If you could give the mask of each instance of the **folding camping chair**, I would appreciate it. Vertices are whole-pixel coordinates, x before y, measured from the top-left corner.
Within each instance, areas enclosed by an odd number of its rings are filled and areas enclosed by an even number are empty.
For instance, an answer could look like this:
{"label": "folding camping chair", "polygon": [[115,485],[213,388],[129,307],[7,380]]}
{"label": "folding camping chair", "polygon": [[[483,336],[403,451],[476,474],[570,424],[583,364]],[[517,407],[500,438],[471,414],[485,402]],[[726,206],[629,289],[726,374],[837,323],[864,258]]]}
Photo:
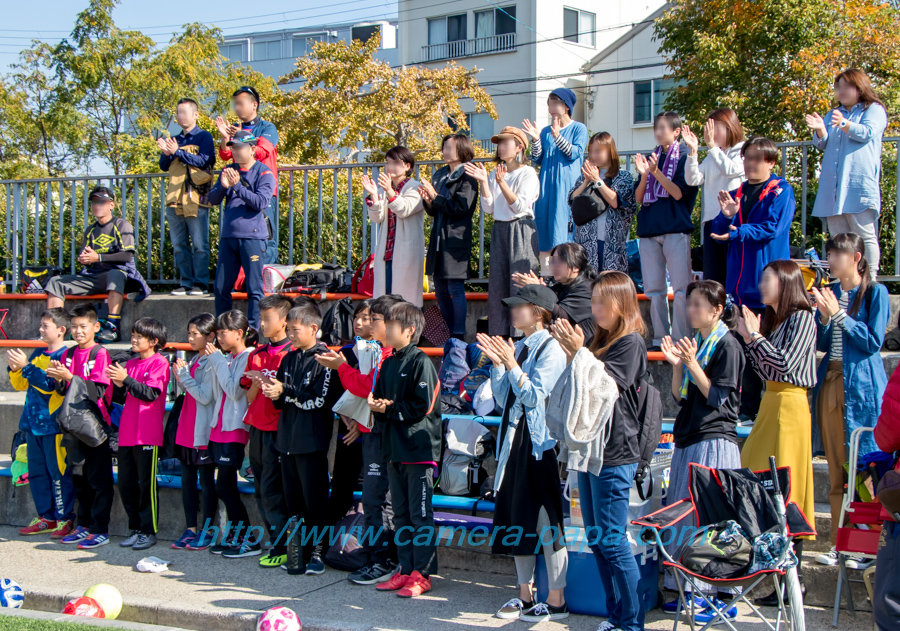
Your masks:
{"label": "folding camping chair", "polygon": [[874,432],[872,427],[859,427],[852,432],[850,440],[848,483],[843,499],[839,523],[832,526],[838,529],[835,547],[838,557],[839,571],[835,593],[832,626],[837,627],[839,618],[841,595],[845,592],[849,612],[855,617],[855,609],[846,564],[846,558],[848,554],[858,555],[873,559],[877,557],[878,544],[880,536],[880,528],[883,523],[880,517],[882,506],[876,499],[870,502],[854,501],[856,494],[856,481],[860,439],[864,432]]}
{"label": "folding camping chair", "polygon": [[[765,532],[774,530],[790,542],[795,536],[814,535],[815,531],[797,505],[790,501],[790,467],[776,468],[774,458],[770,458],[770,471],[753,472],[748,469],[732,470],[717,470],[692,463],[689,471],[690,497],[632,522],[642,527],[641,536],[644,541],[656,543],[664,559],[663,565],[673,576],[678,586],[681,610],[689,613],[690,626],[694,631],[694,597],[688,606],[686,590],[703,599],[717,614],[702,629],[724,623],[733,631],[738,631],[724,613],[743,600],[772,631],[780,631],[782,618],[790,631],[805,631],[805,618],[796,565],[792,563],[791,545],[785,545],[771,569],[762,569],[751,574],[730,578],[713,578],[696,573],[681,564],[681,551],[674,559],[666,549],[663,532],[684,533],[683,528],[696,527],[700,533],[707,527],[729,520],[736,520],[750,540]],[[773,581],[779,602],[777,618],[774,627],[747,598],[749,592],[768,578]],[[712,598],[703,593],[698,581],[714,585],[719,588],[743,588],[724,608],[717,607]],[[678,628],[678,615],[673,630]],[[685,582],[691,586],[685,590]]]}

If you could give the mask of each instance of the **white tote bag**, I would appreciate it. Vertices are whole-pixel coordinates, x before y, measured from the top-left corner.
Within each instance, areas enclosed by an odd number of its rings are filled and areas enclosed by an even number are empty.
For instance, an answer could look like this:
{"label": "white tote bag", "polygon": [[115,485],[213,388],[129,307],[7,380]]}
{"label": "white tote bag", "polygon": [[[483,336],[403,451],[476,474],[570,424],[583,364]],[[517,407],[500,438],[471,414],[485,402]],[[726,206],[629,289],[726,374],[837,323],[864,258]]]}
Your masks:
{"label": "white tote bag", "polygon": [[[374,421],[368,405],[367,399],[353,395],[349,391],[345,391],[333,407],[333,411],[338,414],[353,419],[365,428],[371,429]],[[354,351],[359,361],[360,374],[367,375],[377,368],[381,355],[381,346],[376,342],[357,338],[354,347]]]}

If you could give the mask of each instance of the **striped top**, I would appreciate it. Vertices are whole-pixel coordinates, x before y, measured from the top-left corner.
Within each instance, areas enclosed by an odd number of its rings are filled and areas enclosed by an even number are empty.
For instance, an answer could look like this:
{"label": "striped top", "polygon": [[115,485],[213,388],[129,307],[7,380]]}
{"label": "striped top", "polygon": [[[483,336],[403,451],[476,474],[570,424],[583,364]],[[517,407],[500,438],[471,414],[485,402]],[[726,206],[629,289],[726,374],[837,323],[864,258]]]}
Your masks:
{"label": "striped top", "polygon": [[841,361],[843,356],[842,348],[843,340],[843,325],[847,315],[846,311],[848,303],[849,292],[844,292],[838,300],[839,306],[839,310],[831,319],[833,325],[832,332],[832,343],[829,361]]}
{"label": "striped top", "polygon": [[[570,160],[572,157],[573,145],[561,134],[554,139],[556,145]],[[532,141],[531,147],[532,153],[532,159],[536,161],[540,159],[543,149],[541,140],[539,138]]]}
{"label": "striped top", "polygon": [[817,331],[813,313],[808,311],[796,311],[766,337],[757,336],[747,347],[746,351],[748,359],[754,369],[763,380],[787,383],[804,388],[810,388],[816,384],[816,341]]}

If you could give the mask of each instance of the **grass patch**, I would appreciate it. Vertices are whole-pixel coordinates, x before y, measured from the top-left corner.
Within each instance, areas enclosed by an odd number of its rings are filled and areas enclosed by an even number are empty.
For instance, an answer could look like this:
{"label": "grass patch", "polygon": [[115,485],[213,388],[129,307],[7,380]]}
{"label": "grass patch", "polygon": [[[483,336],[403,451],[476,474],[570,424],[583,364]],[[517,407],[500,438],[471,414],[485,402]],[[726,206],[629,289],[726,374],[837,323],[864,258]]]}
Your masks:
{"label": "grass patch", "polygon": [[96,631],[100,627],[74,623],[34,619],[16,616],[0,616],[0,631]]}

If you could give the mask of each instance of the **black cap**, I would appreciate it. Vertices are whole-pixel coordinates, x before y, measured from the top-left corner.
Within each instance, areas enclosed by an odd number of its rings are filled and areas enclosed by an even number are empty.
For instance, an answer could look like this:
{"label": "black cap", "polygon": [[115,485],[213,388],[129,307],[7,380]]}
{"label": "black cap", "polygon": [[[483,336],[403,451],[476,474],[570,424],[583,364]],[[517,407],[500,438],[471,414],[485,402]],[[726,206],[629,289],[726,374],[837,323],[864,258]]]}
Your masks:
{"label": "black cap", "polygon": [[238,130],[226,146],[241,145],[247,145],[256,146],[258,140],[251,131],[244,130]]}
{"label": "black cap", "polygon": [[235,91],[232,95],[232,99],[242,93],[248,93],[253,97],[257,104],[261,103],[260,102],[260,96],[258,92],[254,87],[248,86],[242,86]]}
{"label": "black cap", "polygon": [[103,186],[95,186],[89,194],[89,200],[103,200],[116,201],[115,193],[109,187]]}
{"label": "black cap", "polygon": [[510,307],[522,304],[532,304],[543,308],[552,312],[558,301],[555,292],[551,289],[543,285],[535,284],[527,284],[518,291],[516,296],[501,300],[505,306]]}

